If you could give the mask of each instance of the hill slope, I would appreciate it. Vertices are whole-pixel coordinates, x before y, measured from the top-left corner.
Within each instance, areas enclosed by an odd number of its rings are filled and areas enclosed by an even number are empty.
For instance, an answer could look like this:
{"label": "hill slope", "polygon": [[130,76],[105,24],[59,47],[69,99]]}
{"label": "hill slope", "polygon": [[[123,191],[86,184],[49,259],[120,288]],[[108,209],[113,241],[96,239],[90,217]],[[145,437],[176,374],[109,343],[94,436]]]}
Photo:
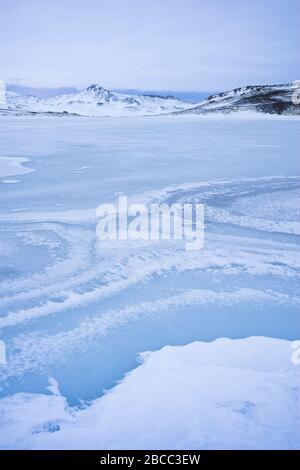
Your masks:
{"label": "hill slope", "polygon": [[179,111],[179,114],[185,113],[200,114],[218,112],[226,113],[240,111],[252,111],[273,114],[285,114],[300,115],[300,108],[299,99],[297,104],[292,97],[294,93],[300,90],[300,83],[294,82],[293,84],[277,85],[249,86],[238,88],[225,92],[213,95],[197,105],[189,109],[183,111]]}

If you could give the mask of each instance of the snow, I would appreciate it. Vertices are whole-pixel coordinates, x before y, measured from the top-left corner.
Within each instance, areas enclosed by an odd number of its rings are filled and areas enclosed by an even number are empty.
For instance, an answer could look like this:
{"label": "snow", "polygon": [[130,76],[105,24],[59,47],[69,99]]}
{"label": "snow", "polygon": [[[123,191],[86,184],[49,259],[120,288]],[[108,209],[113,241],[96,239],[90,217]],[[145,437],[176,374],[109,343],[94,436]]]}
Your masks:
{"label": "snow", "polygon": [[179,111],[179,113],[206,113],[210,112],[217,113],[226,113],[234,111],[240,113],[260,113],[284,115],[300,115],[300,109],[298,105],[294,106],[293,93],[299,89],[296,81],[291,84],[273,85],[251,86],[242,87],[217,94],[211,96],[194,107],[183,111]]}
{"label": "snow", "polygon": [[257,337],[240,340],[219,339],[210,343],[196,342],[180,347],[166,347],[159,351],[141,354],[142,364],[130,373],[116,386],[101,397],[78,409],[70,407],[64,397],[60,394],[57,382],[51,377],[49,390],[53,395],[20,393],[0,401],[1,425],[1,448],[36,449],[206,449],[300,449],[300,410],[299,406],[300,378],[299,370],[291,361],[291,343],[284,340]]}
{"label": "snow", "polygon": [[113,92],[98,84],[93,84],[79,92],[56,96],[46,99],[41,99],[34,96],[23,96],[13,92],[6,92],[6,108],[15,113],[59,113],[61,117],[66,113],[79,116],[125,117],[131,116],[160,115],[173,113],[181,115],[181,113],[198,114],[211,112],[224,115],[234,111],[240,114],[246,113],[250,114],[293,115],[299,115],[299,106],[293,106],[292,95],[299,88],[295,81],[291,84],[266,86],[248,86],[213,95],[196,105],[176,98],[172,96],[135,95]]}
{"label": "snow", "polygon": [[20,180],[12,179],[8,180],[2,180],[1,182],[4,184],[15,184],[20,182]]}
{"label": "snow", "polygon": [[13,109],[34,112],[47,112],[62,113],[66,112],[86,116],[120,116],[143,115],[154,115],[167,113],[189,108],[192,104],[173,97],[163,97],[148,95],[128,95],[120,93],[111,92],[98,84],[94,84],[79,92],[45,99],[40,99],[33,96],[22,96],[12,92],[7,92],[7,104]]}
{"label": "snow", "polygon": [[26,158],[16,157],[12,157],[0,156],[0,177],[5,177],[18,175],[30,173],[30,172],[35,171],[31,168],[25,167],[24,168],[23,163],[27,163],[29,160]]}

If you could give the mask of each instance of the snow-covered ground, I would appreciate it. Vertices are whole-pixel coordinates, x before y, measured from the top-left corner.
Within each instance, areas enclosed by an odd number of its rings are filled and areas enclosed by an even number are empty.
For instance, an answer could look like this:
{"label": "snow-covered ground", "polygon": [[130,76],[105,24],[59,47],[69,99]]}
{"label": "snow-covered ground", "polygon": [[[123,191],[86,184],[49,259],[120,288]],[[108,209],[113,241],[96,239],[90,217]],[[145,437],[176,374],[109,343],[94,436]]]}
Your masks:
{"label": "snow-covered ground", "polygon": [[[135,447],[257,447],[298,448],[296,400],[300,368],[291,362],[291,341],[299,338],[299,212],[300,184],[299,170],[300,122],[297,118],[254,119],[253,114],[250,119],[189,117],[113,118],[108,119],[8,116],[0,117],[2,170],[10,169],[10,175],[0,178],[0,337],[7,345],[7,365],[0,365],[1,400],[0,447]],[[96,207],[103,202],[115,202],[119,193],[128,195],[129,200],[149,204],[153,202],[202,202],[205,206],[205,244],[203,250],[188,253],[181,241],[98,242],[96,238]],[[145,363],[136,369],[138,354],[144,351],[157,351],[167,345],[183,345],[197,341],[188,347],[164,349],[148,356]],[[21,165],[35,171],[18,173],[18,184],[1,184],[15,180]],[[165,392],[159,398],[155,394],[156,377]],[[144,389],[147,382],[152,384],[153,395]],[[134,368],[135,370],[116,387],[116,383]],[[138,415],[141,427],[130,418]],[[50,377],[52,393],[47,391]],[[174,408],[179,399],[182,407]],[[119,424],[113,420],[121,415]],[[56,380],[61,394],[57,395]],[[223,337],[235,340],[216,340]]]}

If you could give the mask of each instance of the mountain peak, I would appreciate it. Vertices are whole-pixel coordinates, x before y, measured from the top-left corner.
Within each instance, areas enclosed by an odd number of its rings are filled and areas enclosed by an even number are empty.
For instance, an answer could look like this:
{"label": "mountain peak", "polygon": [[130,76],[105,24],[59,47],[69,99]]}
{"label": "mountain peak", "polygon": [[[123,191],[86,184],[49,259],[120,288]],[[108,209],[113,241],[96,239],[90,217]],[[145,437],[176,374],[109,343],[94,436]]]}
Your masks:
{"label": "mountain peak", "polygon": [[92,92],[90,91],[95,92],[101,92],[101,93],[105,92],[109,92],[110,91],[106,89],[106,88],[101,85],[97,83],[94,83],[87,87],[87,91]]}

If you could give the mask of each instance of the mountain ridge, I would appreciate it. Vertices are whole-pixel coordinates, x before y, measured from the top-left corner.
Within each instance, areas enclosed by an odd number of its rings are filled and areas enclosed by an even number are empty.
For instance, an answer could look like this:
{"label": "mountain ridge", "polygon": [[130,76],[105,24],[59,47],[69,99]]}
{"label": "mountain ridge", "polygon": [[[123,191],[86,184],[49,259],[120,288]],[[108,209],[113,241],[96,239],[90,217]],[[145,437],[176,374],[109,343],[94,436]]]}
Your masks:
{"label": "mountain ridge", "polygon": [[168,96],[152,95],[132,95],[113,92],[97,83],[95,83],[78,92],[60,95],[48,98],[38,98],[31,95],[23,96],[13,92],[6,92],[6,99],[7,109],[18,112],[41,113],[65,113],[86,116],[118,116],[143,115],[152,115],[168,113],[188,108],[192,104],[169,95]]}
{"label": "mountain ridge", "polygon": [[5,98],[5,104],[0,111],[4,112],[23,114],[46,114],[102,117],[142,115],[172,115],[221,113],[226,114],[235,112],[250,111],[268,114],[287,115],[300,115],[300,82],[296,81],[290,84],[268,85],[250,85],[214,94],[197,104],[182,100],[171,95],[141,94],[130,94],[114,92],[97,83],[93,83],[86,88],[78,92],[59,95],[48,98],[41,98],[31,95],[23,95],[10,91],[6,91]]}
{"label": "mountain ridge", "polygon": [[190,113],[195,114],[205,114],[215,112],[221,112],[226,113],[240,111],[254,111],[268,114],[291,115],[300,115],[300,102],[299,98],[300,84],[299,80],[290,84],[268,85],[250,85],[233,89],[229,91],[213,94],[197,105],[189,109],[176,113],[180,114]]}

